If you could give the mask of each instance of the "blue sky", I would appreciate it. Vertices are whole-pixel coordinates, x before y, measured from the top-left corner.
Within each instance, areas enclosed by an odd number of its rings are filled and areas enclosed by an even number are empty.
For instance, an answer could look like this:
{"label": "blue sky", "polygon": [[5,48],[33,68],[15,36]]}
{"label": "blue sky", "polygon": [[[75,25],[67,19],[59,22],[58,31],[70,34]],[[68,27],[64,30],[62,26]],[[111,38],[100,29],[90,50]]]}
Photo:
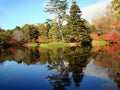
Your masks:
{"label": "blue sky", "polygon": [[[36,23],[42,23],[46,20],[49,15],[48,13],[43,12],[44,9],[46,4],[47,4],[49,0],[0,0],[0,27],[4,29],[12,29],[16,26],[21,26],[27,23],[29,24]],[[86,7],[90,5],[94,4],[100,1],[101,0],[77,0],[77,4],[81,7],[80,8]],[[72,0],[68,0],[69,6]]]}

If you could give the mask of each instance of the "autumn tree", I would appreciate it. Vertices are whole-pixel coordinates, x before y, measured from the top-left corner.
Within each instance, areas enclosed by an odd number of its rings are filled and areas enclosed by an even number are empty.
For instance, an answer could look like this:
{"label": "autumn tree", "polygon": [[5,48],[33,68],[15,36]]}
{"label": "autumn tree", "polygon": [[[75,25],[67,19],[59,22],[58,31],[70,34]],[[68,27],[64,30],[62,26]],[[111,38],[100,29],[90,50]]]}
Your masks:
{"label": "autumn tree", "polygon": [[12,32],[10,36],[9,43],[11,44],[15,44],[19,42],[23,42],[22,41],[24,37],[24,35],[22,31],[20,30],[16,30],[12,31]]}
{"label": "autumn tree", "polygon": [[106,34],[107,32],[112,30],[112,28],[113,30],[112,23],[114,19],[113,12],[111,4],[109,4],[106,8],[105,14],[102,16],[100,16],[92,21],[93,24],[95,28],[99,35],[100,34],[101,35],[102,34]]}
{"label": "autumn tree", "polygon": [[103,16],[102,16],[98,17],[98,18],[93,20],[93,24],[95,27],[96,31],[100,34],[105,34],[106,32],[111,30],[111,17]]}
{"label": "autumn tree", "polygon": [[61,40],[65,41],[64,40],[64,38],[62,28],[63,23],[66,12],[67,6],[67,0],[49,0],[49,2],[47,6],[47,8],[45,8],[45,12],[49,12],[56,15],[56,17],[58,24],[58,30],[60,34],[61,38]]}
{"label": "autumn tree", "polygon": [[119,32],[120,32],[120,21],[116,20],[112,22],[113,29]]}

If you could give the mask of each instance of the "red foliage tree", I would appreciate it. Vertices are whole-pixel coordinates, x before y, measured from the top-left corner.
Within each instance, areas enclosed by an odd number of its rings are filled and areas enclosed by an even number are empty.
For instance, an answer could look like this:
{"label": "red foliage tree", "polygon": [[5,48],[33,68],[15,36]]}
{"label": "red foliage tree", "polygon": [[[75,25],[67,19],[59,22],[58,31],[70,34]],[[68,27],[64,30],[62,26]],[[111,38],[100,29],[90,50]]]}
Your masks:
{"label": "red foliage tree", "polygon": [[120,40],[120,35],[117,31],[113,30],[106,33],[107,34],[102,35],[103,40],[105,40],[111,42],[116,42]]}
{"label": "red foliage tree", "polygon": [[114,30],[112,31],[110,31],[109,34],[109,38],[110,42],[116,42],[120,40],[120,36],[118,32]]}

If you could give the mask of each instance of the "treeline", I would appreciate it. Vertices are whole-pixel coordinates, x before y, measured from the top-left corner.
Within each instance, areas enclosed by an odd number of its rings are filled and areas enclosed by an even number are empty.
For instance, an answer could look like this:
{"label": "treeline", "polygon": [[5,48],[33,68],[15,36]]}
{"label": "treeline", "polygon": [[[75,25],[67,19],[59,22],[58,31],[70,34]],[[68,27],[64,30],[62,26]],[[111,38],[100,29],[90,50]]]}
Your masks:
{"label": "treeline", "polygon": [[[34,43],[32,42],[39,43],[45,43],[57,41],[72,42],[80,42],[84,45],[89,45],[91,41],[93,39],[94,40],[105,40],[109,41],[109,40],[113,41],[117,41],[120,40],[119,38],[120,26],[120,17],[119,8],[117,8],[120,6],[118,0],[112,0],[111,4],[109,5],[108,6],[106,10],[106,15],[105,15],[93,20],[92,25],[90,25],[88,21],[87,21],[81,17],[82,13],[80,9],[75,0],[72,0],[72,4],[69,11],[69,14],[66,13],[68,6],[67,0],[49,0],[48,4],[45,9],[44,11],[53,14],[55,18],[51,20],[52,19],[47,19],[44,23],[34,24],[25,24],[25,25],[21,27],[17,26],[14,29],[10,30],[6,30],[0,29],[0,46],[9,45],[21,44],[28,43]],[[118,7],[116,7],[117,4]],[[90,38],[92,37],[92,39]]]}
{"label": "treeline", "polygon": [[[67,2],[67,0],[50,0],[46,8],[45,7],[45,12],[49,12],[54,14],[56,15],[54,19],[53,20],[47,19],[45,23],[39,24],[25,24],[24,26],[20,27],[18,26],[16,27],[12,30],[6,30],[8,31],[1,30],[0,34],[1,34],[0,38],[1,44],[11,44],[26,43],[30,43],[34,42],[39,43],[43,43],[56,41],[73,42],[81,42],[83,44],[89,44],[91,40],[90,35],[89,36],[90,31],[89,24],[85,19],[81,18],[82,13],[79,7],[76,2],[76,1],[73,0],[72,3],[70,10],[70,15],[66,14],[66,11],[68,7]],[[66,21],[66,25],[65,23]]]}

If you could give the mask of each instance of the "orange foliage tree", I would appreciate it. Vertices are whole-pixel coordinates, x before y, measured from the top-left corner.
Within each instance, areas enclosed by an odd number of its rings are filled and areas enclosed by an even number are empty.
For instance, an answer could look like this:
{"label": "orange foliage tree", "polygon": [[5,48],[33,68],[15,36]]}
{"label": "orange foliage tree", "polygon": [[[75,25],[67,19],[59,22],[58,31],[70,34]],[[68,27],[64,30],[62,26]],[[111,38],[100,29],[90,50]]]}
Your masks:
{"label": "orange foliage tree", "polygon": [[119,31],[120,31],[120,21],[116,21],[118,20],[114,21],[113,20],[112,25],[114,30]]}
{"label": "orange foliage tree", "polygon": [[98,19],[93,20],[93,24],[95,27],[95,28],[99,34],[103,34],[110,30],[111,28],[111,17],[107,16],[101,16],[97,18]]}
{"label": "orange foliage tree", "polygon": [[93,40],[101,40],[101,38],[98,34],[97,32],[94,32],[89,35],[91,36]]}

